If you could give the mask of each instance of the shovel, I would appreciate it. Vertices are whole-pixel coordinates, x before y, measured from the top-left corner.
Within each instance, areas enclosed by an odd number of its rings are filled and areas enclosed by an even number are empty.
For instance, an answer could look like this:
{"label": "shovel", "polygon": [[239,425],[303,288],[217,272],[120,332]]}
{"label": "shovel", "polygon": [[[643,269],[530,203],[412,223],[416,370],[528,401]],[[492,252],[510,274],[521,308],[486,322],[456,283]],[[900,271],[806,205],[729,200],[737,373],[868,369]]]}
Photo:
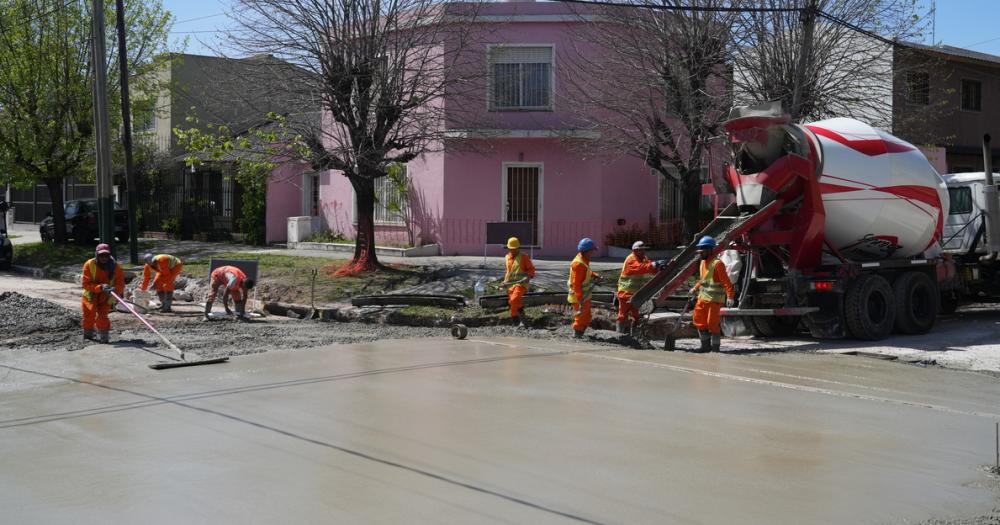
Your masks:
{"label": "shovel", "polygon": [[228,357],[201,360],[187,361],[185,352],[183,351],[163,335],[150,323],[144,318],[128,303],[121,298],[114,290],[108,292],[114,298],[139,320],[152,332],[158,336],[167,346],[178,354],[181,361],[177,362],[167,362],[152,364],[149,365],[150,368],[158,370],[172,368],[220,363],[228,361]]}

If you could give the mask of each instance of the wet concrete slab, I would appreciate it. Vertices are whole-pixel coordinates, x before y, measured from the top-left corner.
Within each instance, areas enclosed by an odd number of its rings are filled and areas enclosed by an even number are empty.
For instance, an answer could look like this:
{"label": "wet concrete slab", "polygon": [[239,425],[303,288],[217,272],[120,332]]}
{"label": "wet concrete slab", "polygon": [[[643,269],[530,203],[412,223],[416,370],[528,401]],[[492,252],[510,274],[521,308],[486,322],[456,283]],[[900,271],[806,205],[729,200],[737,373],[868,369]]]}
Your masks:
{"label": "wet concrete slab", "polygon": [[236,357],[224,364],[156,372],[144,366],[158,358],[137,348],[97,346],[73,353],[0,353],[0,499],[5,522],[144,523],[909,523],[934,518],[987,515],[997,503],[997,486],[982,467],[994,459],[993,422],[1000,418],[1000,381],[983,375],[845,356],[803,354],[758,356],[670,354],[517,339],[468,340],[418,339]]}

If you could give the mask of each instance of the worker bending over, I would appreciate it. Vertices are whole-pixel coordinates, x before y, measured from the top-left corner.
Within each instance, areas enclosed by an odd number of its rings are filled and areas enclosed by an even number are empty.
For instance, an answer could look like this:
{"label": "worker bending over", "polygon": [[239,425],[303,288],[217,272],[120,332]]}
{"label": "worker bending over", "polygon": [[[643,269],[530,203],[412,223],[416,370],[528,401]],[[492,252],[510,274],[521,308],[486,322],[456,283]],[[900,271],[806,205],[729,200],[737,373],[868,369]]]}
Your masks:
{"label": "worker bending over", "polygon": [[508,302],[510,307],[511,317],[515,324],[523,328],[527,328],[527,321],[524,314],[523,297],[529,292],[529,282],[536,275],[536,270],[529,256],[520,250],[520,240],[516,237],[512,237],[506,242],[509,252],[506,256],[506,270],[503,283],[508,286]]}
{"label": "worker bending over", "polygon": [[166,254],[154,255],[148,252],[144,257],[145,262],[143,272],[143,278],[140,289],[146,291],[150,281],[151,274],[156,274],[152,281],[153,287],[161,304],[161,312],[172,312],[173,293],[175,289],[175,281],[183,269],[183,263],[179,258]]}
{"label": "worker bending over", "polygon": [[698,331],[701,345],[698,352],[720,351],[721,341],[721,308],[724,302],[731,305],[735,295],[734,289],[726,271],[725,265],[713,255],[717,243],[712,236],[705,236],[696,244],[701,259],[699,280],[690,291],[691,296],[698,293],[692,319],[693,324]]}
{"label": "worker bending over", "polygon": [[249,291],[254,287],[255,283],[252,279],[248,279],[245,273],[235,266],[222,266],[211,272],[211,291],[207,300],[204,313],[207,320],[208,319],[219,288],[224,288],[223,303],[227,313],[230,313],[229,304],[230,297],[234,302],[238,319],[244,319],[246,315],[245,309]]}
{"label": "worker bending over", "polygon": [[591,310],[592,294],[595,280],[600,280],[600,275],[590,270],[590,259],[598,248],[591,238],[582,238],[578,244],[578,252],[571,265],[567,284],[568,292],[567,302],[573,307],[575,312],[573,326],[574,338],[582,338],[591,321]]}
{"label": "worker bending over", "polygon": [[119,297],[124,293],[124,275],[120,266],[111,255],[110,247],[103,243],[96,246],[95,257],[85,262],[82,273],[82,286],[83,290],[81,299],[83,336],[85,340],[96,340],[101,343],[109,343],[110,322],[109,315],[111,309],[117,302],[108,292],[115,291]]}
{"label": "worker bending over", "polygon": [[641,288],[648,283],[661,267],[666,265],[664,261],[652,261],[646,255],[646,247],[643,241],[636,241],[632,246],[632,253],[625,259],[618,283],[617,294],[619,306],[616,322],[616,330],[620,333],[631,333],[631,328],[626,323],[633,325],[639,318],[639,312],[630,302],[633,295]]}

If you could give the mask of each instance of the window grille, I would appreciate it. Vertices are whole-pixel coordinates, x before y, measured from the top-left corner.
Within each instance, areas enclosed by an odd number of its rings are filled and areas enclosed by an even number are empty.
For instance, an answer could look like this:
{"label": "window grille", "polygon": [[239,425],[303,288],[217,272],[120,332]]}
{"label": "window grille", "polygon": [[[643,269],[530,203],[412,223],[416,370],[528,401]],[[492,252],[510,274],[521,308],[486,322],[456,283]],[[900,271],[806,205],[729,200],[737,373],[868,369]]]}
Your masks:
{"label": "window grille", "polygon": [[981,82],[973,80],[962,80],[961,106],[963,110],[972,111],[981,111],[982,107],[982,86]]}
{"label": "window grille", "polygon": [[489,99],[490,110],[552,110],[552,68],[553,50],[552,46],[512,47],[498,46],[490,49],[490,60],[491,76]]}
{"label": "window grille", "polygon": [[925,72],[908,72],[906,78],[906,102],[911,104],[920,105],[929,105],[929,95],[930,91],[929,84],[929,74]]}
{"label": "window grille", "polygon": [[394,177],[386,176],[375,179],[375,219],[376,224],[393,225],[405,225],[409,209],[408,197],[406,192],[400,187],[408,184],[405,166],[400,174]]}

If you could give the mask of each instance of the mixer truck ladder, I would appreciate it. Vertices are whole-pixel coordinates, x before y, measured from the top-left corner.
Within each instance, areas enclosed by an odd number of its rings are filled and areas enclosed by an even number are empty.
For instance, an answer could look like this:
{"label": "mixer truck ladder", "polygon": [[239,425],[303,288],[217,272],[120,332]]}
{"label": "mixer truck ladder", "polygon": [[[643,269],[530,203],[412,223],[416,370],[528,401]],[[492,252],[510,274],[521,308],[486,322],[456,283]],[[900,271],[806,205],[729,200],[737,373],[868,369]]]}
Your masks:
{"label": "mixer truck ladder", "polygon": [[731,204],[724,210],[705,228],[701,231],[696,239],[670,261],[666,267],[655,275],[650,281],[634,294],[630,303],[639,310],[647,302],[655,297],[664,299],[672,293],[689,277],[694,274],[698,267],[699,259],[696,246],[697,240],[706,235],[715,237],[717,242],[716,254],[728,248],[729,244],[774,215],[784,203],[780,199],[771,202],[753,214],[740,215],[736,204]]}

